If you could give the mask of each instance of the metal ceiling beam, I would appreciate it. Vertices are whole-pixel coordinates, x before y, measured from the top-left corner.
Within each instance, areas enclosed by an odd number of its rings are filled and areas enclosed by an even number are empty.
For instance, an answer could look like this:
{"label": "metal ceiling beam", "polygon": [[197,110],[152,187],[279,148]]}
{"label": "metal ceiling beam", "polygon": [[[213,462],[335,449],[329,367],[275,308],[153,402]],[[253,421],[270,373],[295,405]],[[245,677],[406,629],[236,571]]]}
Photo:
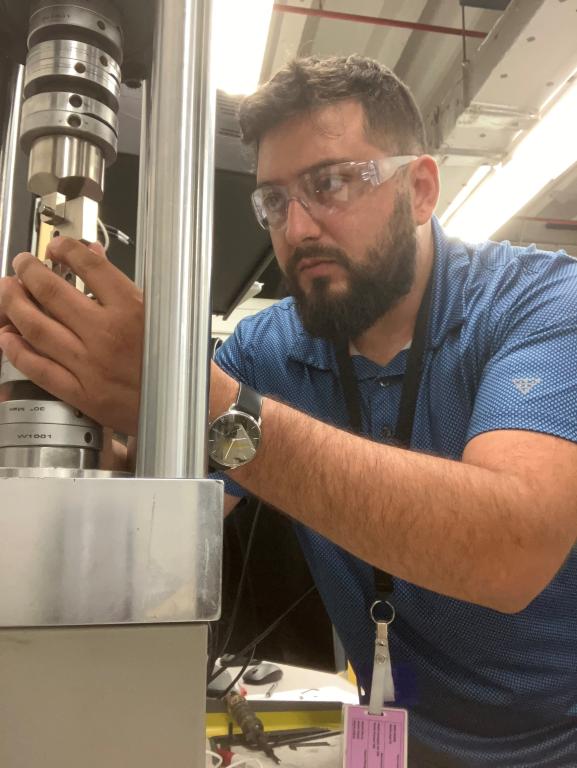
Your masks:
{"label": "metal ceiling beam", "polygon": [[269,80],[275,72],[273,70],[276,53],[278,49],[282,25],[283,17],[278,14],[273,14],[271,19],[265,52],[263,58],[259,82],[263,83]]}
{"label": "metal ceiling beam", "polygon": [[457,74],[452,73],[440,87],[437,92],[442,92],[447,94],[439,104],[435,98],[431,108],[425,114],[425,123],[431,151],[435,152],[442,146],[457,124],[462,115],[491,76],[507,52],[512,47],[529,23],[547,0],[512,0],[507,9],[497,22],[476,53],[472,60],[465,63]]}
{"label": "metal ceiling beam", "polygon": [[[423,45],[427,45],[430,52],[432,45],[439,46],[439,40],[428,38],[424,41],[423,36],[415,31],[413,31],[409,38],[395,67],[395,72],[402,81],[409,83],[411,82],[411,76],[415,71],[415,66],[420,62],[422,67],[423,58],[422,57]],[[419,18],[419,23],[423,25],[432,26],[436,26],[435,22],[441,19],[444,21],[448,20],[445,8],[435,0],[427,0],[427,2],[421,11]],[[450,18],[455,18],[452,14]]]}
{"label": "metal ceiling beam", "polygon": [[461,6],[478,8],[486,10],[493,10],[504,11],[507,7],[510,1],[511,0],[460,0],[460,4]]}
{"label": "metal ceiling beam", "polygon": [[[302,14],[307,17],[304,25],[298,50],[298,56],[303,57],[309,56],[312,54],[315,41],[317,37],[321,18],[318,14],[321,12],[322,6],[320,0],[314,0],[311,4],[311,8],[302,8],[299,10],[310,11],[310,13]],[[276,3],[273,9],[276,10]]]}
{"label": "metal ceiling beam", "polygon": [[[381,53],[388,44],[391,39],[391,34],[390,30],[385,30],[380,27],[375,26],[371,31],[363,52],[365,56],[375,59],[379,59]],[[388,16],[398,17],[402,13],[403,5],[403,0],[382,0],[379,16],[384,16],[386,11]],[[400,53],[392,59],[387,55],[385,63],[393,70]]]}

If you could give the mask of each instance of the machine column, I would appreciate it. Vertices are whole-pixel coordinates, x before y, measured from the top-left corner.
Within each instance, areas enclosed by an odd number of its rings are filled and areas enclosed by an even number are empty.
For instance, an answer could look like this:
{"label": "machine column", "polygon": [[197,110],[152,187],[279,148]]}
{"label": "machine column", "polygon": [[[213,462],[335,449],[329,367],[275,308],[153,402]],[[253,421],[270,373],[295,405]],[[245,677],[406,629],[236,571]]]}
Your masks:
{"label": "machine column", "polygon": [[216,94],[211,82],[209,49],[211,0],[158,0],[152,65],[147,196],[148,213],[143,235],[146,244],[145,287],[146,324],[137,467],[137,475],[143,477],[202,478],[206,472],[206,432],[208,389],[210,317],[210,274],[212,239],[212,212],[214,177],[214,122]]}
{"label": "machine column", "polygon": [[4,277],[8,274],[11,260],[15,255],[13,251],[13,241],[14,209],[17,167],[17,161],[19,150],[19,132],[24,74],[24,67],[16,63],[5,62],[4,66],[10,70],[5,78],[5,89],[1,87],[3,74],[0,70],[0,140],[0,276]]}

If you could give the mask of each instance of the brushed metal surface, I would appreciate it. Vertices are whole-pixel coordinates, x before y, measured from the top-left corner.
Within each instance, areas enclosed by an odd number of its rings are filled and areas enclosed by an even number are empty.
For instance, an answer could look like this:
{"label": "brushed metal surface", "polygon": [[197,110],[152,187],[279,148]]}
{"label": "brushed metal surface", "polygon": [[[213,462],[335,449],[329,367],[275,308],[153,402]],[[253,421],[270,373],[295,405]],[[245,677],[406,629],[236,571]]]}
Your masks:
{"label": "brushed metal surface", "polygon": [[123,43],[123,35],[121,27],[121,17],[114,3],[103,0],[35,0],[30,18],[28,46],[33,47],[37,42],[55,37],[62,39],[74,39],[79,32],[98,45],[105,47],[107,52],[113,55],[121,62]]}
{"label": "brushed metal surface", "polygon": [[[145,284],[145,335],[136,474],[140,476],[181,477],[204,477],[207,470],[206,436],[208,405],[210,314],[210,283],[213,223],[215,90],[211,73],[210,34],[212,3],[208,0],[158,0],[151,84],[150,118],[146,180],[148,213],[142,234],[146,243]],[[162,253],[162,267],[157,261]]]}
{"label": "brushed metal surface", "polygon": [[61,476],[70,476],[66,473],[92,471],[98,467],[100,455],[97,451],[87,448],[80,448],[45,446],[13,446],[0,448],[0,476],[24,476],[29,472],[39,471],[44,473],[48,470],[55,471],[61,470],[64,474]]}
{"label": "brushed metal surface", "polygon": [[115,111],[96,99],[70,91],[40,93],[27,99],[22,107],[21,146],[25,152],[29,152],[35,140],[44,136],[63,135],[73,135],[90,141],[98,146],[108,163],[113,162],[116,156],[118,133],[118,121]]}
{"label": "brushed metal surface", "polygon": [[15,467],[11,466],[5,467],[0,466],[0,479],[13,478],[15,477],[44,479],[49,478],[73,478],[77,479],[88,478],[92,479],[123,478],[129,478],[133,476],[125,472],[108,470],[102,470],[95,468],[79,468],[76,464],[70,467],[62,466],[48,466],[30,465],[22,467]]}
{"label": "brushed metal surface", "polygon": [[223,487],[219,481],[205,480],[16,478],[0,478],[0,627],[33,626],[74,626],[83,625],[205,621],[217,619],[220,609]]}
{"label": "brushed metal surface", "polygon": [[207,627],[202,624],[165,624],[115,627],[0,629],[0,765],[4,768],[205,768],[205,702]]}
{"label": "brushed metal surface", "polygon": [[120,67],[116,60],[97,47],[86,44],[74,39],[64,40],[56,39],[43,42],[31,48],[27,57],[24,87],[24,94],[26,98],[45,92],[75,91],[103,102],[113,110],[117,112],[121,77]]}
{"label": "brushed metal surface", "polygon": [[[124,40],[119,37],[114,41],[111,36],[106,37],[106,33],[110,31],[108,25],[104,31],[98,25],[98,18],[94,17],[88,24],[75,13],[71,18],[64,37],[74,38],[74,32],[79,28],[101,47],[111,53],[120,62],[119,54],[123,52],[122,70],[124,79],[140,79],[148,77],[150,73],[151,54],[156,2],[152,0],[116,0],[114,6],[119,10]],[[10,0],[4,3],[0,23],[12,32],[6,38],[6,55],[8,59],[23,63],[26,56],[26,45],[31,13],[37,4],[27,0]],[[54,27],[50,18],[46,29],[39,17],[34,19],[33,24],[35,31],[30,40],[31,46],[53,33]],[[91,1],[90,6],[93,11],[97,4]],[[73,5],[78,8],[81,4],[76,0]]]}
{"label": "brushed metal surface", "polygon": [[28,182],[30,191],[43,197],[54,192],[60,192],[67,195],[84,194],[99,202],[103,197],[105,164],[101,149],[91,141],[72,136],[55,134],[36,139],[31,149],[29,165]]}
{"label": "brushed metal surface", "polygon": [[33,446],[42,447],[46,446],[84,448],[89,448],[99,451],[102,447],[102,431],[99,425],[92,427],[58,424],[45,424],[21,422],[0,424],[0,448]]}
{"label": "brushed metal surface", "polygon": [[11,423],[17,423],[66,424],[72,425],[94,427],[97,423],[76,409],[60,401],[22,400],[13,400],[9,402],[0,403],[0,424]]}

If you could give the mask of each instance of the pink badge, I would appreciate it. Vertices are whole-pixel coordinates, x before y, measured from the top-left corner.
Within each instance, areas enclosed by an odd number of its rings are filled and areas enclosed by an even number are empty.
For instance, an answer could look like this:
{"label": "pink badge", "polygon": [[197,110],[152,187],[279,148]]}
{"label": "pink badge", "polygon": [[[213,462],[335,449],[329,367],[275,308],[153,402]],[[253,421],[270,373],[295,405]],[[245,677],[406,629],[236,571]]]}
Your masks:
{"label": "pink badge", "polygon": [[405,709],[384,709],[380,715],[369,715],[366,706],[349,706],[344,708],[344,756],[343,767],[348,768],[407,768],[407,736],[408,714]]}

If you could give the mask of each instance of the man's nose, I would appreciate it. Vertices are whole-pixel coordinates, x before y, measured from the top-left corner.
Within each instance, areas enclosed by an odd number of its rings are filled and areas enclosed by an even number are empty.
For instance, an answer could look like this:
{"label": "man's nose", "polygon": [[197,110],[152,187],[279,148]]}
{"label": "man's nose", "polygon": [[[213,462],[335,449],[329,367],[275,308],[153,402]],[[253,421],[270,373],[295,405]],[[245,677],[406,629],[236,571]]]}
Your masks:
{"label": "man's nose", "polygon": [[321,234],[321,229],[317,221],[311,214],[310,210],[305,201],[293,196],[287,203],[287,219],[284,232],[287,243],[292,246],[296,247],[306,240],[317,239]]}

